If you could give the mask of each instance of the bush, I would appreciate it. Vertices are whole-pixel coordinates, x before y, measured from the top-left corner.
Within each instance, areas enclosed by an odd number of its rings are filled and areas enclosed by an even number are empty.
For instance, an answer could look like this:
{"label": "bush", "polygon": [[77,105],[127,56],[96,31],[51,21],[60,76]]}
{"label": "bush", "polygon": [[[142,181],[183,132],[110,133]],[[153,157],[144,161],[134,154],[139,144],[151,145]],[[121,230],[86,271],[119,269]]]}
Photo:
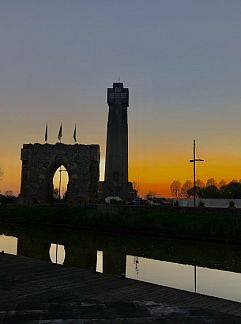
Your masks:
{"label": "bush", "polygon": [[229,208],[235,208],[235,202],[233,201],[229,201]]}
{"label": "bush", "polygon": [[17,197],[13,196],[12,194],[6,195],[1,195],[0,193],[0,203],[7,204],[15,204],[17,201]]}
{"label": "bush", "polygon": [[202,201],[200,201],[198,206],[201,207],[205,207],[205,203]]}

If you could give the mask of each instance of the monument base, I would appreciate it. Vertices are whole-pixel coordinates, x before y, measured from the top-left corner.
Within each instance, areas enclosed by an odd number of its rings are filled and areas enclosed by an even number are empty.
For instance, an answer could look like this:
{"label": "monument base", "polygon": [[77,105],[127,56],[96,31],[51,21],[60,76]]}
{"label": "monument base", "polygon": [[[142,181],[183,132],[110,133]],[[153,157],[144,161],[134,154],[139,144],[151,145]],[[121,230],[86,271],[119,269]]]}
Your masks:
{"label": "monument base", "polygon": [[109,196],[116,197],[120,197],[122,200],[127,201],[131,201],[139,196],[136,189],[134,189],[133,184],[132,182],[128,182],[127,186],[126,187],[126,191],[124,192],[120,192],[120,189],[117,185],[116,187],[108,185],[105,181],[100,181],[99,184],[98,196],[100,200],[104,200],[105,198]]}

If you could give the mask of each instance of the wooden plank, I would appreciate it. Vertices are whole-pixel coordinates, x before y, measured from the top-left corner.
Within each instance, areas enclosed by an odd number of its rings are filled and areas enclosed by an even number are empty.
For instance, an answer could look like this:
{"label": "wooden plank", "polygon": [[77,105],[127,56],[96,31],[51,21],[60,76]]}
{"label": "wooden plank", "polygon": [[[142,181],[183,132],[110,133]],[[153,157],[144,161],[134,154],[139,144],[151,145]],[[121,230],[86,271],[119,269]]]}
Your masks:
{"label": "wooden plank", "polygon": [[[42,261],[19,256],[14,256],[0,253],[0,316],[7,316],[6,318],[14,319],[19,321],[23,318],[47,318],[51,317],[58,318],[58,311],[62,317],[73,314],[74,318],[79,314],[91,318],[91,313],[96,314],[102,318],[115,315],[125,313],[128,317],[128,310],[132,309],[134,317],[136,307],[145,319],[155,317],[151,315],[153,307],[156,308],[159,318],[163,318],[164,314],[168,315],[164,308],[173,309],[172,316],[179,316],[183,312],[186,314],[198,313],[197,318],[206,317],[208,319],[228,318],[234,320],[238,319],[241,323],[241,304],[233,302],[166,287],[119,277],[112,275],[96,273],[91,271],[57,265]],[[61,304],[68,308],[68,313],[61,312]],[[50,309],[55,309],[55,315],[50,312]],[[28,308],[32,309],[32,313],[27,312]],[[88,306],[85,305],[92,305],[87,313]],[[101,308],[104,304],[105,313]],[[45,311],[48,304],[49,310]]]}

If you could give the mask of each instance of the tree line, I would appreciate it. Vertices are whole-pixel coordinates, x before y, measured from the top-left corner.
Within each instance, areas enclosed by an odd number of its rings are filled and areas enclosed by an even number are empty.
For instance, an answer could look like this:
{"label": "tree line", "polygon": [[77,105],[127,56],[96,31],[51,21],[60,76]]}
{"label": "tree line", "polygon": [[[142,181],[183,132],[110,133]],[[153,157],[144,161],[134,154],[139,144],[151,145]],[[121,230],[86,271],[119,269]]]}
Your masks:
{"label": "tree line", "polygon": [[[241,198],[241,180],[233,180],[227,184],[224,180],[217,182],[214,178],[210,178],[204,184],[204,181],[197,179],[195,187],[196,197],[201,198],[218,198],[237,199]],[[174,180],[170,186],[170,190],[173,196],[177,198],[189,198],[193,197],[194,192],[193,181],[187,180],[182,184],[179,180]]]}
{"label": "tree line", "polygon": [[17,202],[17,198],[13,193],[11,190],[8,190],[6,191],[3,193],[2,194],[0,190],[0,204],[5,203],[15,203]]}

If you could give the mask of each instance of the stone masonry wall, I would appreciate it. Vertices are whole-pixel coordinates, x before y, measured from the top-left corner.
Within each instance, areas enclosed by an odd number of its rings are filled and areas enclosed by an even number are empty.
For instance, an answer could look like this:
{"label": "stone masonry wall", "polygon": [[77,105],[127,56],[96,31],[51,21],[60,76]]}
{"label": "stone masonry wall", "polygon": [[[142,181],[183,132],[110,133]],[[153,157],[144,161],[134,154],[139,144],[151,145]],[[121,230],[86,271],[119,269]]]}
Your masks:
{"label": "stone masonry wall", "polygon": [[60,143],[56,143],[55,145],[47,144],[24,144],[21,151],[22,169],[22,173],[20,199],[23,203],[31,203],[35,202],[42,203],[47,203],[51,202],[53,195],[53,176],[58,167],[62,165],[65,167],[68,172],[69,179],[68,188],[68,202],[79,202],[94,201],[97,199],[99,175],[99,158],[100,152],[99,145],[82,145],[80,144],[68,145]]}

